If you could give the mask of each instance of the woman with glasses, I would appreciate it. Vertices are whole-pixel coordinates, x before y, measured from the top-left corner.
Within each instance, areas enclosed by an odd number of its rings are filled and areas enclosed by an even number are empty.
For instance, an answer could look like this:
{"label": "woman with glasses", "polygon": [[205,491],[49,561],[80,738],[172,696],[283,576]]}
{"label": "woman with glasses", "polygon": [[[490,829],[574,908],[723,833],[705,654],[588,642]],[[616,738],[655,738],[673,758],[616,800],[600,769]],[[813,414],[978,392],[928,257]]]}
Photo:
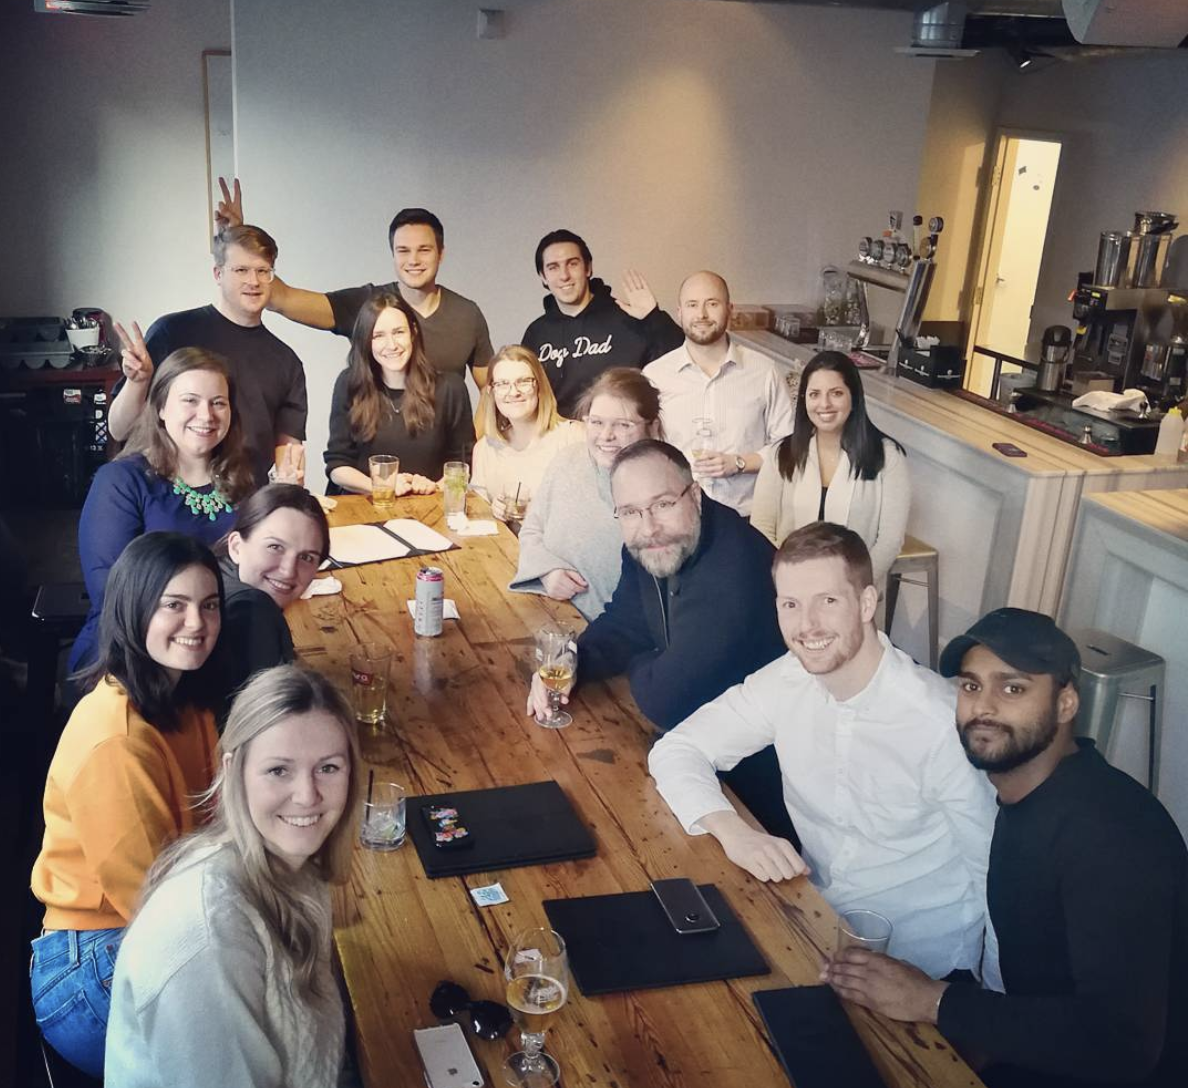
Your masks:
{"label": "woman with glasses", "polygon": [[585,443],[560,450],[546,470],[520,531],[520,563],[510,589],[543,594],[557,600],[570,600],[589,621],[603,612],[619,581],[623,537],[614,515],[608,470],[619,451],[646,437],[662,438],[659,391],[636,369],[614,368],[603,372],[585,392],[578,407],[585,424]]}
{"label": "woman with glasses", "polygon": [[129,542],[149,531],[179,531],[212,546],[234,526],[236,504],[254,489],[253,473],[242,443],[240,423],[232,408],[235,391],[223,357],[199,348],[183,348],[168,356],[152,375],[147,403],[120,457],[96,471],[79,520],[79,548],[82,570],[91,604],[89,614],[70,654],[71,671],[88,666],[96,657],[98,627],[108,574]]}
{"label": "woman with glasses", "polygon": [[219,774],[204,800],[214,807],[208,827],[172,845],[148,874],[141,904],[122,946],[112,989],[105,1078],[108,1088],[197,1088],[209,1085],[327,1088],[344,1083],[345,1016],[333,969],[331,885],[346,883],[349,872],[360,804],[360,760],[353,713],[330,681],[287,664],[258,673],[235,699],[220,745]]}
{"label": "woman with glasses", "polygon": [[543,474],[559,450],[584,440],[582,425],[559,416],[553,391],[536,354],[520,344],[502,348],[492,360],[475,419],[477,437],[471,481],[477,491],[489,499],[494,517],[508,520],[508,499],[514,502],[513,516],[521,518],[529,500],[539,487]]}
{"label": "woman with glasses", "polygon": [[90,688],[76,706],[61,735],[48,774],[43,799],[45,834],[31,877],[32,892],[45,906],[43,935],[32,943],[31,988],[36,1020],[47,1042],[72,1064],[95,1077],[102,1076],[112,977],[119,949],[151,865],[164,846],[192,829],[201,818],[192,801],[209,787],[214,776],[217,738],[204,666],[221,633],[222,588],[216,559],[202,543],[180,533],[154,532],[132,541],[111,569],[99,630],[101,655],[83,679]]}
{"label": "woman with glasses", "polygon": [[756,480],[751,521],[777,548],[792,531],[814,521],[828,521],[849,527],[860,535],[870,551],[875,584],[881,588],[903,545],[910,504],[910,485],[903,448],[877,428],[867,415],[860,372],[847,355],[832,350],[815,354],[802,373],[796,404],[794,430],[765,461]]}
{"label": "woman with glasses", "polygon": [[461,376],[435,371],[426,360],[417,314],[399,295],[381,291],[364,302],[354,326],[347,368],[339,376],[333,389],[325,463],[332,493],[370,494],[369,458],[374,455],[395,455],[401,464],[396,494],[429,494],[438,488],[446,461],[469,461],[475,439],[469,399]]}

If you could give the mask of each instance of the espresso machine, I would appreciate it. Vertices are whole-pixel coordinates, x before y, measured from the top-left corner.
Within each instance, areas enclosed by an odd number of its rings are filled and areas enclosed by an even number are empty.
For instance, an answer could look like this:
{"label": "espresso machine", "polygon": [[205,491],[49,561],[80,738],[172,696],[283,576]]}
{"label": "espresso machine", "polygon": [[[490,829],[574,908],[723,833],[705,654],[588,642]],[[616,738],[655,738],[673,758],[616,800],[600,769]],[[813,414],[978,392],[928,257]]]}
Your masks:
{"label": "espresso machine", "polygon": [[1148,354],[1148,348],[1169,323],[1169,286],[1163,282],[1166,259],[1172,236],[1178,224],[1174,214],[1159,212],[1136,212],[1133,231],[1108,231],[1101,233],[1095,270],[1081,274],[1071,300],[1077,325],[1073,347],[1072,376],[1075,386],[1110,384],[1115,391],[1138,386],[1159,392],[1162,401],[1175,356],[1172,352]]}

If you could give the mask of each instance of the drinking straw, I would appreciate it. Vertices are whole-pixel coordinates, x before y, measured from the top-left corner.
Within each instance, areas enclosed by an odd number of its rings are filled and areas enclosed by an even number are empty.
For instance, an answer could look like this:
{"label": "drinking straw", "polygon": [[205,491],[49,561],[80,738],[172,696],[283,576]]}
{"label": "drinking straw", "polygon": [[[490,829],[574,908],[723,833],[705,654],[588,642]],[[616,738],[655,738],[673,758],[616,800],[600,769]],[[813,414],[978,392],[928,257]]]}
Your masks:
{"label": "drinking straw", "polygon": [[369,778],[367,796],[366,802],[369,807],[372,803],[372,799],[374,780],[374,771],[372,768],[369,772]]}
{"label": "drinking straw", "polygon": [[517,482],[517,487],[514,499],[514,502],[518,504],[520,492],[522,485],[522,481]]}

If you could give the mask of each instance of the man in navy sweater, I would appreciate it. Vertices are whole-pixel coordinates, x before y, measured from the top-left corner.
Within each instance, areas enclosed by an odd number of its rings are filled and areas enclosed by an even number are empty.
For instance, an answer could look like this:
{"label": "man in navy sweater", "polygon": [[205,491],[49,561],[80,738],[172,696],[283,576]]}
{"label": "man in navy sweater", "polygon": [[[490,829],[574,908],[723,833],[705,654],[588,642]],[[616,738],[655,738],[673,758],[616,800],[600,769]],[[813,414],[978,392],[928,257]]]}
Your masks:
{"label": "man in navy sweater", "polygon": [[[745,518],[702,494],[682,453],[667,443],[646,439],[622,450],[611,469],[612,496],[625,541],[620,581],[607,608],[578,637],[577,677],[592,681],[626,673],[638,708],[660,731],[670,730],[706,703],[787,651],[779,630],[771,571],[774,548]],[[743,761],[723,778],[771,834],[795,838],[783,799],[778,763],[770,746]],[[547,694],[538,676],[534,676],[527,711],[542,719],[548,714]]]}

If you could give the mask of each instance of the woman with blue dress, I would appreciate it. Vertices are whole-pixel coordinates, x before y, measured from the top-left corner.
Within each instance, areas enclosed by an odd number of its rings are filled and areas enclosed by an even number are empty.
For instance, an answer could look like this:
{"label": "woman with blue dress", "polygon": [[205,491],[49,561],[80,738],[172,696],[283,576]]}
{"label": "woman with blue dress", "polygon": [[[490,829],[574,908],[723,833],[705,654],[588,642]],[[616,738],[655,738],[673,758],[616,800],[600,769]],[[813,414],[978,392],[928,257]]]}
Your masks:
{"label": "woman with blue dress", "polygon": [[239,422],[232,413],[232,381],[222,356],[199,348],[183,348],[169,355],[153,374],[147,401],[121,455],[95,473],[79,522],[79,548],[83,576],[90,599],[90,612],[70,654],[72,672],[90,665],[96,659],[98,626],[108,572],[130,541],[149,531],[177,531],[212,545],[234,528],[236,504],[253,490],[253,475],[244,449]]}

